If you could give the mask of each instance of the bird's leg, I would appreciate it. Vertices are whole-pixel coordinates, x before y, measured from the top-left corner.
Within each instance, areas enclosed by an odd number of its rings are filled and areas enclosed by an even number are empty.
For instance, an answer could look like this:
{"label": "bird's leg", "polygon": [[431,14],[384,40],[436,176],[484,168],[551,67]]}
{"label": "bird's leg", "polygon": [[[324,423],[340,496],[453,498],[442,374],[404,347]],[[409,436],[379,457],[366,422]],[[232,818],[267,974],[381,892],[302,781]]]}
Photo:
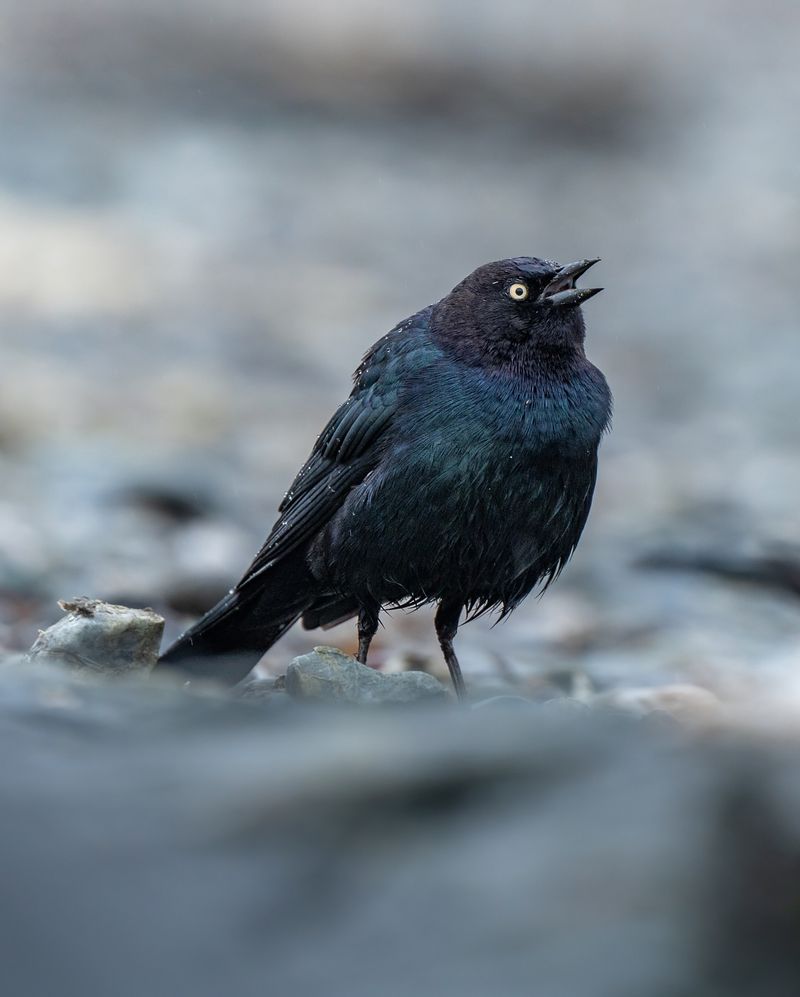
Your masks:
{"label": "bird's leg", "polygon": [[451,603],[441,602],[435,616],[435,626],[439,643],[457,695],[461,701],[466,697],[466,690],[459,664],[452,644],[457,632],[459,619],[463,606],[458,603]]}
{"label": "bird's leg", "polygon": [[362,605],[359,610],[358,621],[358,637],[359,641],[357,659],[361,664],[366,664],[370,644],[378,628],[380,607],[375,605]]}

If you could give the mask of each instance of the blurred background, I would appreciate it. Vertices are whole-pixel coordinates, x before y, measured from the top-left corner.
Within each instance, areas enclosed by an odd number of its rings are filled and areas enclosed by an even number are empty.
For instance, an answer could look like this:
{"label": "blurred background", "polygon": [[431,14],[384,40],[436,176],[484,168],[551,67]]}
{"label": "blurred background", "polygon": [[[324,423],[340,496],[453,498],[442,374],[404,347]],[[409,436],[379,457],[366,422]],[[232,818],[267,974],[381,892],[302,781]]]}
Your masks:
{"label": "blurred background", "polygon": [[[622,997],[795,997],[800,904],[800,681],[800,324],[797,289],[800,270],[800,5],[794,0],[610,0],[552,5],[533,0],[412,0],[390,5],[357,0],[0,0],[0,757],[0,964],[13,997],[130,997],[308,995]],[[372,341],[486,261],[521,254],[604,260],[592,273],[607,290],[586,306],[589,352],[616,393],[614,431],[603,441],[597,497],[582,544],[558,583],[493,630],[486,619],[461,628],[458,653],[480,708],[344,713],[294,703],[284,694],[238,702],[197,683],[104,681],[13,659],[61,615],[56,600],[84,595],[162,611],[169,640],[235,582],[272,524],[278,502]],[[370,661],[386,670],[423,666],[443,675],[428,611],[387,616]],[[315,642],[355,649],[353,625],[324,634],[292,630],[259,667],[275,676]],[[644,703],[656,716],[637,721],[602,708]],[[491,696],[509,688],[537,705]]]}
{"label": "blurred background", "polygon": [[[348,392],[350,374],[369,345],[402,318],[443,295],[470,270],[487,260],[530,253],[562,261],[599,255],[598,279],[607,290],[586,308],[589,356],[605,371],[616,397],[614,429],[603,445],[598,493],[584,541],[558,585],[491,632],[483,620],[461,630],[460,653],[469,679],[526,687],[564,675],[599,687],[689,679],[723,696],[739,696],[770,679],[791,677],[800,657],[800,550],[797,275],[800,268],[798,4],[677,0],[667,5],[581,0],[559,9],[531,0],[370,2],[126,0],[0,3],[0,327],[0,645],[20,650],[60,615],[55,600],[82,594],[160,610],[172,637],[236,580],[273,522],[277,503],[327,417]],[[428,613],[391,616],[376,641],[373,662],[387,668],[439,664]],[[354,648],[353,626],[324,637],[293,630],[261,666],[281,673],[292,654],[322,641]]]}

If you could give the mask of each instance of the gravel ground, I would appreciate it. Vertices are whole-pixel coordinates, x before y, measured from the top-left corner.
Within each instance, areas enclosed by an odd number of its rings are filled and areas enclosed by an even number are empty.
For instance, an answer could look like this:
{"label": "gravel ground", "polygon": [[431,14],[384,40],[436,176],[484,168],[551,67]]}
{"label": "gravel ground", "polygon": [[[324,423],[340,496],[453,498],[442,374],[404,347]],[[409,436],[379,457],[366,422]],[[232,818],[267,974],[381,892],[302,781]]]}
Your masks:
{"label": "gravel ground", "polygon": [[[472,623],[459,638],[466,671],[476,680],[523,686],[563,672],[601,688],[681,679],[735,698],[773,680],[791,682],[800,649],[798,593],[679,568],[648,570],[640,562],[655,552],[753,557],[800,549],[796,284],[799,256],[796,5],[776,2],[765,19],[751,3],[674,5],[659,11],[629,2],[579,3],[567,27],[538,4],[409,4],[391,17],[355,0],[333,8],[238,1],[220,11],[202,4],[126,5],[118,1],[63,11],[51,3],[7,6],[0,162],[0,304],[4,359],[0,375],[0,642],[19,650],[58,615],[56,598],[88,595],[165,612],[170,636],[234,581],[269,527],[277,501],[370,343],[400,318],[437,297],[483,260],[527,252],[563,259],[599,254],[605,293],[587,307],[590,355],[606,372],[616,395],[615,428],[603,447],[599,490],[587,534],[570,569],[542,602],[531,600],[501,627]],[[438,669],[428,614],[389,617],[375,645],[375,662],[393,670],[414,662]],[[271,652],[263,667],[276,672],[320,637],[298,631]],[[352,650],[353,630],[344,627],[324,639]]]}

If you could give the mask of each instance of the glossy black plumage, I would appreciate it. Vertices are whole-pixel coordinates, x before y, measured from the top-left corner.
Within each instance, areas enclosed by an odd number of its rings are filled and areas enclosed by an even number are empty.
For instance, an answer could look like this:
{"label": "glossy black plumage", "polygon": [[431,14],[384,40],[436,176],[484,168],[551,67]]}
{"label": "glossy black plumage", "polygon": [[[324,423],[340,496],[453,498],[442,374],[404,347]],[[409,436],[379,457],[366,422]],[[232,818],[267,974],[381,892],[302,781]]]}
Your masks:
{"label": "glossy black plumage", "polygon": [[445,298],[401,323],[372,347],[355,373],[353,393],[328,422],[279,508],[280,518],[237,587],[188,631],[162,656],[161,663],[234,682],[244,677],[270,645],[301,616],[306,626],[325,626],[359,614],[360,657],[364,660],[382,606],[438,602],[437,632],[457,689],[462,687],[452,642],[461,612],[510,611],[532,590],[555,579],[575,548],[589,512],[596,477],[598,444],[610,417],[610,395],[604,376],[585,358],[581,302],[597,291],[574,288],[574,280],[596,261],[583,261],[567,266],[527,257],[486,264],[464,280]]}

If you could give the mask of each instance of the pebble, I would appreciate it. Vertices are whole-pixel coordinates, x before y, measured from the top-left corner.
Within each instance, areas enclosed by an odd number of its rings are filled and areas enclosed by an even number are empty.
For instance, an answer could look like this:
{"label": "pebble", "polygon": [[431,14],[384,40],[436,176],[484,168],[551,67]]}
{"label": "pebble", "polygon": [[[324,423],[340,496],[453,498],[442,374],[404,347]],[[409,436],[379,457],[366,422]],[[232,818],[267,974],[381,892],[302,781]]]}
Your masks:
{"label": "pebble", "polygon": [[595,697],[594,703],[640,716],[646,716],[658,713],[675,721],[682,726],[706,726],[721,719],[723,708],[721,701],[710,690],[688,683],[674,683],[655,687],[622,687]]}
{"label": "pebble", "polygon": [[415,671],[393,674],[383,674],[360,663],[354,658],[335,648],[319,645],[310,653],[295,658],[288,667],[286,675],[286,690],[292,698],[360,705],[405,704],[423,701],[444,700],[449,692],[442,683],[427,673]]}
{"label": "pebble", "polygon": [[135,609],[106,603],[99,600],[82,597],[58,603],[67,615],[39,635],[29,653],[29,661],[37,663],[56,663],[83,670],[119,675],[150,670],[156,664],[165,620],[150,609]]}

